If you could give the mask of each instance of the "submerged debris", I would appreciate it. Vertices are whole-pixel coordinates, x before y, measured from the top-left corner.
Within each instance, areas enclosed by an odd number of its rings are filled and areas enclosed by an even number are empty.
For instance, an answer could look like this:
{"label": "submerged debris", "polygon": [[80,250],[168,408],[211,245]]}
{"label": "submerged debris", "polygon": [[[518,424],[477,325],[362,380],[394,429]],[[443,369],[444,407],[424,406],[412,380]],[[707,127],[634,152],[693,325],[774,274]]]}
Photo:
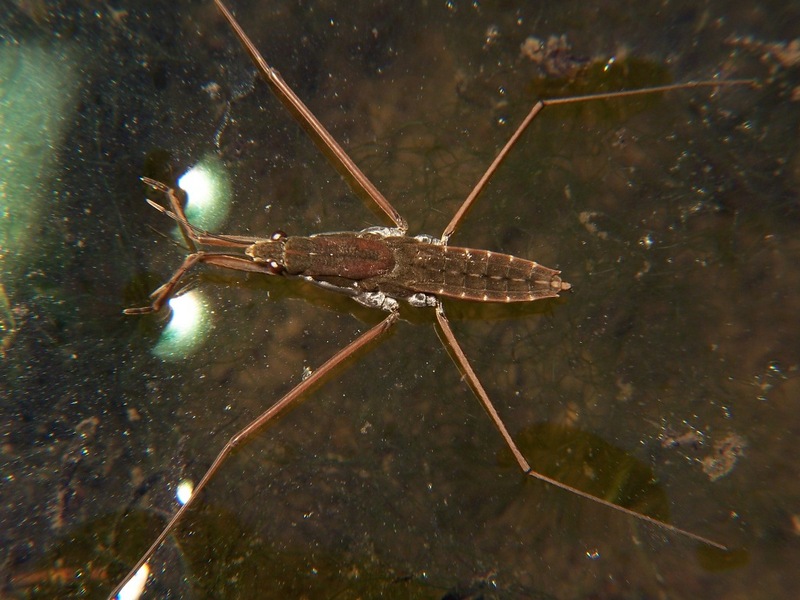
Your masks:
{"label": "submerged debris", "polygon": [[[751,36],[732,36],[725,41],[728,45],[744,48],[752,52],[760,53],[760,61],[768,66],[770,78],[775,78],[781,70],[797,68],[800,64],[800,37],[790,41],[771,42],[759,40]],[[800,102],[800,86],[794,86],[791,90],[789,98],[794,102]]]}
{"label": "submerged debris", "polygon": [[728,39],[727,43],[731,45],[743,47],[753,51],[762,52],[761,58],[763,62],[768,62],[773,59],[786,68],[794,67],[800,65],[800,38],[787,42],[769,42],[757,40],[751,36],[746,36],[742,37],[736,36]]}
{"label": "submerged debris", "polygon": [[702,460],[703,469],[711,481],[715,481],[725,476],[731,472],[739,457],[743,455],[747,444],[746,440],[733,432],[721,440],[715,443],[711,454]]}
{"label": "submerged debris", "polygon": [[704,439],[703,433],[692,428],[689,428],[685,431],[681,432],[670,429],[665,429],[661,435],[660,440],[662,448],[690,448],[696,450],[703,445]]}
{"label": "submerged debris", "polygon": [[539,66],[548,76],[561,78],[565,77],[570,78],[589,63],[589,59],[577,57],[573,54],[571,46],[567,40],[566,35],[556,36],[551,35],[546,42],[534,36],[529,36],[520,47],[521,56],[530,60]]}

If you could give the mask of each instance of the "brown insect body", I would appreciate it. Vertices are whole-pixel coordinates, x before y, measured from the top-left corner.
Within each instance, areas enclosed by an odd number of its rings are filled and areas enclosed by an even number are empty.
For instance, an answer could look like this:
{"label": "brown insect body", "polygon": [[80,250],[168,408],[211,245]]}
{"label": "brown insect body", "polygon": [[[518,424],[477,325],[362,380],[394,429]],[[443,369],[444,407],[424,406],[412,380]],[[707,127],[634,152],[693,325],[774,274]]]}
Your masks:
{"label": "brown insect body", "polygon": [[515,256],[483,250],[447,246],[428,236],[408,237],[393,229],[371,228],[360,232],[329,233],[306,237],[286,237],[276,234],[271,239],[254,243],[245,252],[257,263],[266,263],[278,268],[285,275],[305,278],[311,282],[356,296],[366,293],[381,294],[392,299],[404,299],[415,305],[434,304],[426,299],[431,295],[486,302],[524,302],[558,296],[559,292],[570,289],[570,284],[561,280],[558,271]]}

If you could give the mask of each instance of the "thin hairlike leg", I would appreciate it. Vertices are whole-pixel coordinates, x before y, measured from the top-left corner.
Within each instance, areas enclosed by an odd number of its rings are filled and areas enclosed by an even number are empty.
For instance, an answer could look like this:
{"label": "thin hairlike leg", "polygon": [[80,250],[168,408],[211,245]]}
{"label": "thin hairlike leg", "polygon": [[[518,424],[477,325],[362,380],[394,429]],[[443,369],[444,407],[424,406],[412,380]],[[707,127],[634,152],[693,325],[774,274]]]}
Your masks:
{"label": "thin hairlike leg", "polygon": [[477,197],[482,192],[486,185],[502,162],[535,117],[547,106],[560,105],[644,95],[663,92],[701,87],[714,87],[744,85],[755,85],[753,80],[738,80],[712,81],[697,81],[651,87],[641,89],[541,100],[536,103],[514,133],[506,143],[464,201],[443,232],[441,238],[442,242],[446,244]]}
{"label": "thin hairlike leg", "polygon": [[195,244],[221,246],[226,247],[245,248],[251,244],[264,239],[263,237],[232,235],[211,234],[191,224],[186,216],[181,202],[178,197],[176,190],[159,181],[146,177],[140,179],[146,184],[167,196],[171,209],[167,209],[153,201],[147,199],[148,204],[177,222],[192,253],[196,250]]}
{"label": "thin hairlike leg", "polygon": [[261,265],[241,256],[218,253],[199,251],[187,256],[182,264],[175,271],[169,280],[154,291],[151,295],[152,300],[150,306],[127,308],[122,312],[127,315],[139,315],[159,311],[170,297],[178,284],[188,271],[198,263],[203,263],[229,269],[250,272],[256,272],[270,275],[274,273],[265,265]]}
{"label": "thin hairlike leg", "polygon": [[214,460],[197,485],[189,499],[177,511],[150,547],[108,597],[112,600],[170,534],[192,505],[208,482],[219,469],[234,448],[286,409],[294,402],[351,356],[387,332],[398,319],[399,313],[391,312],[379,323],[362,334],[349,344],[337,352],[321,366],[263,413],[234,435],[226,444]]}
{"label": "thin hairlike leg", "polygon": [[228,9],[220,0],[215,0],[216,5],[235,32],[240,41],[278,98],[307,132],[333,165],[348,182],[353,190],[372,200],[404,233],[407,229],[406,221],[352,160],[322,124],[282,78],[278,72],[268,64]]}
{"label": "thin hairlike leg", "polygon": [[168,211],[161,206],[147,199],[148,204],[169,216],[177,222],[185,242],[192,253],[197,252],[196,244],[200,242],[194,227],[189,222],[185,215],[182,203],[178,198],[176,190],[159,181],[146,177],[141,177],[141,180],[147,185],[154,189],[163,193],[167,196],[172,212]]}
{"label": "thin hairlike leg", "polygon": [[717,542],[667,523],[613,503],[556,480],[533,470],[515,443],[492,403],[456,339],[440,302],[436,308],[436,317],[444,337],[443,341],[453,357],[457,365],[465,376],[509,448],[519,466],[525,474],[559,488],[585,498],[609,508],[675,533],[717,548],[723,550],[728,550],[725,546]]}

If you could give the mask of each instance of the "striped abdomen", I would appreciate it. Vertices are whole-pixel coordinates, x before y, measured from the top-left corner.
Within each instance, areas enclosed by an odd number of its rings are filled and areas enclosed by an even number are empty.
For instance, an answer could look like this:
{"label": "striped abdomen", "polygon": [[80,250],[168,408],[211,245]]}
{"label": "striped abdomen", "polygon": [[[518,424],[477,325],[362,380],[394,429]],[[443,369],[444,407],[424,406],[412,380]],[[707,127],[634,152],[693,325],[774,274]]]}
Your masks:
{"label": "striped abdomen", "polygon": [[386,238],[386,242],[393,249],[395,257],[395,268],[382,279],[417,292],[460,299],[490,302],[523,302],[558,296],[559,292],[570,289],[570,284],[561,280],[558,271],[515,256],[482,250],[437,245],[421,242],[412,238]]}

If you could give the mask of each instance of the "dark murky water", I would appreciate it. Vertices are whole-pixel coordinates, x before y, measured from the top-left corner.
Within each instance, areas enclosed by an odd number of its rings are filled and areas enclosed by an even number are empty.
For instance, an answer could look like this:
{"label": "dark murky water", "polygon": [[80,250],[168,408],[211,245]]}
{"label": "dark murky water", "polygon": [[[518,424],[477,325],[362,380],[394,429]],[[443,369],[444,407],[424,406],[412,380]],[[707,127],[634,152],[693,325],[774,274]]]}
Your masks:
{"label": "dark murky water", "polygon": [[[151,597],[316,597],[755,598],[791,597],[800,545],[797,433],[798,345],[798,51],[785,43],[797,37],[797,6],[759,3],[640,3],[638,9],[559,4],[434,2],[400,9],[396,3],[230,3],[261,50],[410,223],[411,231],[437,235],[535,99],[712,77],[759,79],[761,89],[703,90],[545,110],[529,129],[451,242],[512,253],[561,269],[575,291],[559,301],[520,307],[446,304],[457,334],[500,413],[536,469],[729,545],[732,553],[718,553],[523,477],[436,336],[431,315],[406,309],[395,331],[238,452],[208,488],[200,505],[154,559]],[[146,205],[138,176],[176,174],[213,154],[232,179],[233,199],[221,231],[257,235],[358,229],[382,222],[346,186],[268,92],[211,2],[141,2],[126,10],[80,3],[67,7],[28,3],[0,19],[3,140],[2,302],[0,540],[3,549],[3,597],[103,596],[176,510],[175,487],[183,479],[197,481],[227,438],[381,316],[323,291],[278,280],[209,272],[194,280],[209,310],[203,346],[185,358],[167,361],[154,355],[168,317],[122,317],[121,308],[139,304],[180,262],[183,251],[168,238],[173,225]],[[526,39],[565,35],[566,42],[545,69],[520,50]]]}

